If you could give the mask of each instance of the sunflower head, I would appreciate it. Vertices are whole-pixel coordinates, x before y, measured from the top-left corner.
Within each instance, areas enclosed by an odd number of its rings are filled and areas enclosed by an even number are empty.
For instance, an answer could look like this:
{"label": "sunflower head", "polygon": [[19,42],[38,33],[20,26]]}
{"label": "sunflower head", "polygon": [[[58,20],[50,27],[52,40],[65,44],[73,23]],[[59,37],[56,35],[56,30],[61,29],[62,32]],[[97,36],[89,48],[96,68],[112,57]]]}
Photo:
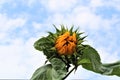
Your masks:
{"label": "sunflower head", "polygon": [[55,40],[55,41],[54,45],[56,50],[59,55],[71,55],[75,53],[77,53],[78,49],[77,51],[77,48],[79,44],[80,46],[83,41],[84,37],[80,37],[80,35],[83,33],[79,33],[78,30],[79,29],[77,29],[73,31],[73,25],[70,29],[63,27],[65,26],[61,25],[61,30],[60,30],[55,27],[56,29],[56,33],[55,33],[57,36]]}
{"label": "sunflower head", "polygon": [[66,31],[66,32],[59,36],[58,37],[56,40],[55,45],[55,47],[58,52],[58,54],[63,55],[69,55],[73,54],[76,50],[77,41],[76,37],[76,33],[69,34],[71,33],[68,31]]}
{"label": "sunflower head", "polygon": [[56,31],[55,33],[49,32],[48,31],[49,35],[46,37],[40,38],[39,40],[35,42],[34,47],[38,50],[43,51],[43,52],[49,59],[51,56],[58,55],[66,55],[64,56],[69,55],[75,55],[73,54],[77,53],[75,54],[80,53],[80,46],[83,44],[81,43],[85,40],[82,40],[86,37],[83,37],[79,36],[83,33],[79,33],[78,30],[79,29],[73,30],[73,26],[69,29],[67,28],[63,25],[61,25],[61,29],[58,29],[54,24],[54,26],[56,30]]}

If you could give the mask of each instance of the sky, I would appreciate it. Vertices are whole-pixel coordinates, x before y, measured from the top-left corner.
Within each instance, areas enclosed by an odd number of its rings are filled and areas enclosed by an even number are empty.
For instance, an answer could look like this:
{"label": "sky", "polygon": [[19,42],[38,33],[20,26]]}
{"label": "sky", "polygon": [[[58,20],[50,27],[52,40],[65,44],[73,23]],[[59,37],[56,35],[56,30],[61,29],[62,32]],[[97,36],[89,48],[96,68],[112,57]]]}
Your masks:
{"label": "sky", "polygon": [[[0,0],[0,79],[30,79],[34,71],[38,68],[43,65],[46,60],[46,58],[43,54],[43,53],[34,49],[33,45],[35,41],[42,37],[47,35],[47,31],[55,32],[53,25],[54,23],[59,29],[60,25],[60,24],[64,24],[66,26],[71,27],[72,25],[76,26],[73,28],[75,28],[79,27],[79,31],[83,31],[86,33],[83,35],[89,35],[87,36],[85,44],[88,44],[95,48],[98,52],[100,54],[101,60],[104,63],[116,62],[116,61],[120,60],[120,28],[120,0]],[[120,77],[114,76],[106,76],[89,71],[84,69],[80,66],[76,72],[71,74],[66,80],[78,79],[93,80],[120,80]]]}

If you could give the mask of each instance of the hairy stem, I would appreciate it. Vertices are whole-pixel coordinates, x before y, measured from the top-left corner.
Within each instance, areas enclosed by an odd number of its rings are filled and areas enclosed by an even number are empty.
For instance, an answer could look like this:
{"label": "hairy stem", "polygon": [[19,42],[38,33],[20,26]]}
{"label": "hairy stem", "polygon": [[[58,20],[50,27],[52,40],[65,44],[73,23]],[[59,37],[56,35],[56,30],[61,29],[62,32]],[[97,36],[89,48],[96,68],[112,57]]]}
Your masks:
{"label": "hairy stem", "polygon": [[66,79],[76,67],[75,67],[68,72],[68,73],[62,80]]}

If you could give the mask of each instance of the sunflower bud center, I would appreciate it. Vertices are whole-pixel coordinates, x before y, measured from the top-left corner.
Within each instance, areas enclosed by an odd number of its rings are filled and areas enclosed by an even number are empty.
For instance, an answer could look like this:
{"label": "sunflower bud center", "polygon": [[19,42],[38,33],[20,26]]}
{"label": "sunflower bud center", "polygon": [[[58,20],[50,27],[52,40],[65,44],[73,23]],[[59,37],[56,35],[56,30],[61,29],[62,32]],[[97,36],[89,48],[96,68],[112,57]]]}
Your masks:
{"label": "sunflower bud center", "polygon": [[65,32],[63,35],[59,36],[57,40],[56,39],[56,43],[55,46],[59,54],[64,55],[69,55],[74,53],[76,46],[76,35],[74,32],[71,36],[69,32]]}

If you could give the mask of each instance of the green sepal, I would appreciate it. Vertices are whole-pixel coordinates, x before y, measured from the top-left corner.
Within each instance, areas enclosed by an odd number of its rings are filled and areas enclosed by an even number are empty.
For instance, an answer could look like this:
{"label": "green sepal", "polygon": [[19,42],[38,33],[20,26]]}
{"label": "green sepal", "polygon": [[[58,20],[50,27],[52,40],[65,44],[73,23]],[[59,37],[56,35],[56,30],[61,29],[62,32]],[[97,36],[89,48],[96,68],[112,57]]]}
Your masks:
{"label": "green sepal", "polygon": [[61,25],[61,32],[62,34],[66,32],[67,31],[68,31],[67,27],[66,30],[64,25]]}
{"label": "green sepal", "polygon": [[54,28],[55,26],[56,32],[57,33],[61,32],[60,31],[53,23]]}
{"label": "green sepal", "polygon": [[73,33],[73,27],[75,26],[72,26],[69,31],[70,33],[71,36]]}

